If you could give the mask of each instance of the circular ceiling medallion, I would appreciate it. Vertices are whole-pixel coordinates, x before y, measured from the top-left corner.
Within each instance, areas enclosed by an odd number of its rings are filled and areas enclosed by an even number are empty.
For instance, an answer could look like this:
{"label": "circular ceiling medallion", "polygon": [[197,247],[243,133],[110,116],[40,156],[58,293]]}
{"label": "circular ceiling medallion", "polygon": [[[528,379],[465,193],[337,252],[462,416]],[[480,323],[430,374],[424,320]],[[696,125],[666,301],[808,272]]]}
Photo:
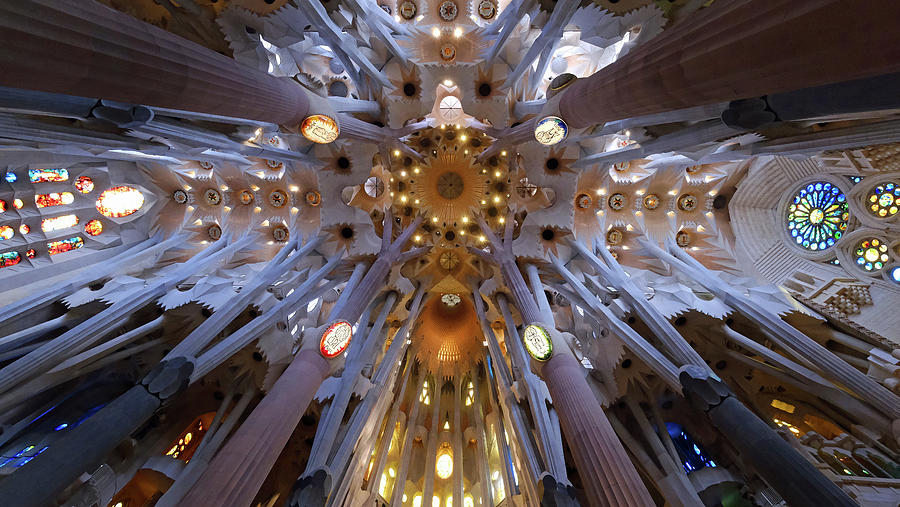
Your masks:
{"label": "circular ceiling medallion", "polygon": [[675,240],[677,245],[681,247],[685,247],[691,244],[692,240],[692,235],[688,232],[683,230],[679,230],[676,234]]}
{"label": "circular ceiling medallion", "polygon": [[458,305],[461,301],[460,295],[455,294],[444,294],[441,298],[442,303],[448,307],[454,307]]}
{"label": "circular ceiling medallion", "polygon": [[304,119],[300,128],[302,135],[311,141],[320,144],[325,144],[330,143],[336,140],[339,134],[339,128],[335,120],[328,116],[324,115],[311,115]]}
{"label": "circular ceiling medallion", "polygon": [[283,163],[279,161],[274,160],[270,160],[266,159],[266,164],[270,169],[275,170],[279,170],[283,167]]}
{"label": "circular ceiling medallion", "polygon": [[441,45],[440,52],[441,60],[449,62],[454,60],[457,52],[455,47],[452,43],[446,42]]}
{"label": "circular ceiling medallion", "polygon": [[627,203],[627,198],[623,194],[619,193],[613,193],[608,199],[608,204],[611,209],[617,211],[624,209]]}
{"label": "circular ceiling medallion", "polygon": [[320,353],[326,358],[333,358],[339,355],[346,350],[352,338],[352,328],[351,324],[345,321],[339,321],[330,325],[323,334],[320,343]]}
{"label": "circular ceiling medallion", "polygon": [[273,228],[272,235],[274,240],[278,242],[284,242],[288,240],[289,236],[289,232],[287,228],[283,225],[278,225]]}
{"label": "circular ceiling medallion", "polygon": [[478,5],[478,12],[481,17],[486,20],[492,19],[496,13],[496,5],[490,0],[481,0]]}
{"label": "circular ceiling medallion", "polygon": [[222,198],[221,194],[218,190],[210,188],[212,189],[207,189],[204,193],[205,201],[206,199],[207,204],[212,205],[217,205],[221,203]]}
{"label": "circular ceiling medallion", "polygon": [[200,161],[199,163],[200,167],[206,170],[210,170],[214,168],[214,166],[211,162],[205,161]]}
{"label": "circular ceiling medallion", "polygon": [[660,203],[659,197],[655,194],[647,194],[643,199],[643,204],[646,209],[650,210],[654,210],[658,208]]}
{"label": "circular ceiling medallion", "polygon": [[215,241],[220,239],[222,234],[222,230],[220,226],[216,224],[212,224],[214,225],[209,226],[207,230],[208,235],[211,240]]}
{"label": "circular ceiling medallion", "polygon": [[254,197],[252,193],[248,190],[244,190],[240,193],[239,198],[240,202],[244,205],[249,205],[254,201]]}
{"label": "circular ceiling medallion", "polygon": [[447,172],[439,176],[437,183],[437,190],[439,195],[445,199],[450,200],[456,199],[458,197],[462,194],[464,186],[463,178],[458,174],[454,172]]}
{"label": "circular ceiling medallion", "polygon": [[552,342],[548,332],[542,327],[536,324],[530,324],[524,329],[523,336],[523,342],[526,349],[533,358],[538,361],[546,361],[552,356]]}
{"label": "circular ceiling medallion", "polygon": [[404,19],[409,20],[413,19],[417,12],[417,7],[415,3],[410,0],[406,0],[401,3],[399,9],[399,13]]}
{"label": "circular ceiling medallion", "polygon": [[281,190],[275,190],[270,193],[269,198],[269,202],[273,207],[280,208],[284,206],[287,202],[287,196],[285,192]]}
{"label": "circular ceiling medallion", "polygon": [[540,143],[547,146],[554,145],[562,141],[566,138],[568,131],[567,124],[561,118],[554,116],[548,116],[538,121],[535,127],[534,134],[535,139]]}
{"label": "circular ceiling medallion", "polygon": [[373,176],[367,179],[364,186],[365,193],[371,197],[378,198],[384,192],[385,186],[384,181],[377,177]]}
{"label": "circular ceiling medallion", "polygon": [[267,143],[272,146],[274,147],[278,147],[280,143],[280,139],[277,135],[273,135],[267,138]]}
{"label": "circular ceiling medallion", "polygon": [[621,230],[617,229],[612,229],[607,232],[606,238],[608,244],[613,246],[618,245],[622,242],[624,236]]}
{"label": "circular ceiling medallion", "polygon": [[446,251],[440,254],[439,260],[441,267],[446,270],[449,271],[455,268],[460,262],[459,256],[452,251]]}
{"label": "circular ceiling medallion", "polygon": [[452,0],[445,0],[440,4],[439,8],[439,12],[440,16],[443,20],[448,22],[452,21],[457,18],[458,12],[458,8],[456,3]]}
{"label": "circular ceiling medallion", "polygon": [[626,171],[628,170],[630,166],[630,162],[628,161],[624,161],[626,162],[622,162],[614,163],[612,167],[617,171],[622,172]]}
{"label": "circular ceiling medallion", "polygon": [[185,204],[188,199],[187,193],[183,190],[180,189],[173,192],[173,199],[176,203],[181,204]]}
{"label": "circular ceiling medallion", "polygon": [[441,99],[439,108],[442,115],[447,121],[454,121],[459,117],[462,111],[462,105],[460,100],[456,96],[448,95]]}
{"label": "circular ceiling medallion", "polygon": [[680,210],[685,211],[691,211],[695,209],[697,205],[697,198],[690,194],[685,194],[678,198],[678,206]]}
{"label": "circular ceiling medallion", "polygon": [[576,196],[576,204],[578,208],[583,209],[587,209],[591,207],[593,203],[590,195],[583,193]]}
{"label": "circular ceiling medallion", "polygon": [[321,202],[321,194],[316,191],[308,191],[305,195],[305,200],[308,205],[313,206],[318,206]]}

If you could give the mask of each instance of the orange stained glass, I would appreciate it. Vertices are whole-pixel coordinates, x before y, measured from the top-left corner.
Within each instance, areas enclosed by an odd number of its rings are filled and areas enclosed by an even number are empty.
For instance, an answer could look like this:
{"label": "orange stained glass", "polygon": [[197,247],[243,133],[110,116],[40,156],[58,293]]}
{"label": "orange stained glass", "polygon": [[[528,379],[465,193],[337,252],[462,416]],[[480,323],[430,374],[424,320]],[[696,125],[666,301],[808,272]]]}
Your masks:
{"label": "orange stained glass", "polygon": [[73,194],[69,192],[55,192],[47,194],[35,194],[35,202],[37,207],[41,208],[64,205],[70,204],[75,201]]}
{"label": "orange stained glass", "polygon": [[107,217],[113,218],[124,217],[133,214],[141,208],[144,202],[144,197],[142,193],[134,188],[126,186],[118,186],[105,190],[99,197],[96,202],[96,207],[101,214]]}
{"label": "orange stained glass", "polygon": [[6,211],[7,209],[7,204],[4,200],[0,199],[0,213],[2,213]]}
{"label": "orange stained glass", "polygon": [[60,182],[67,181],[69,177],[67,169],[61,168],[48,168],[46,169],[30,169],[28,170],[30,182],[34,183],[53,182]]}
{"label": "orange stained glass", "polygon": [[90,177],[84,176],[79,176],[76,180],[74,184],[75,188],[80,192],[85,194],[89,193],[93,190],[94,186],[94,182]]}
{"label": "orange stained glass", "polygon": [[50,232],[72,227],[78,224],[79,220],[77,216],[73,214],[68,215],[63,215],[42,220],[41,225],[42,231],[46,232]]}
{"label": "orange stained glass", "polygon": [[50,242],[47,244],[49,253],[50,255],[54,255],[77,249],[82,248],[84,244],[81,237],[72,237],[67,239]]}
{"label": "orange stained glass", "polygon": [[25,235],[29,233],[30,231],[30,227],[26,224],[21,224],[19,228],[20,233],[23,235]]}
{"label": "orange stained glass", "polygon": [[12,227],[4,225],[5,226],[0,226],[0,240],[7,240],[11,239],[14,235],[14,230]]}
{"label": "orange stained glass", "polygon": [[18,199],[14,199],[13,204],[16,209],[20,209],[22,208],[24,204],[22,200],[17,198]]}
{"label": "orange stained glass", "polygon": [[103,229],[102,221],[98,220],[91,220],[85,224],[85,233],[91,236],[96,236],[102,233]]}

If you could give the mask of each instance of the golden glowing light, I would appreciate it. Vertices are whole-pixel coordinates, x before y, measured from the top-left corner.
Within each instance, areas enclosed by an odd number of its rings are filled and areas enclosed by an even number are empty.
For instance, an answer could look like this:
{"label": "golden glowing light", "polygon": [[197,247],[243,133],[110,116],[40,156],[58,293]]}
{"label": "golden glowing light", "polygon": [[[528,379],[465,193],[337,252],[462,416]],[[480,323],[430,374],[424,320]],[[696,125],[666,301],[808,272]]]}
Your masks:
{"label": "golden glowing light", "polygon": [[445,480],[451,476],[453,471],[453,457],[452,450],[449,444],[445,442],[441,447],[438,453],[435,466],[435,471],[438,477]]}

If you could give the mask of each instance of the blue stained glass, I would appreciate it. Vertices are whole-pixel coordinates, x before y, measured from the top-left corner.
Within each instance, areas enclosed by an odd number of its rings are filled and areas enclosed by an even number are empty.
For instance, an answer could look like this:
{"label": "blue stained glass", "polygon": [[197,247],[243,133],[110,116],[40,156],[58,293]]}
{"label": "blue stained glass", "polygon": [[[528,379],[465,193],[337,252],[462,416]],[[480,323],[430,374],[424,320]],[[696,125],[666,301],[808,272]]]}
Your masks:
{"label": "blue stained glass", "polygon": [[17,181],[17,177],[15,173],[11,172],[7,172],[5,176],[6,181],[10,183]]}
{"label": "blue stained glass", "polygon": [[787,229],[790,235],[798,245],[807,250],[816,251],[824,250],[833,246],[846,230],[849,217],[849,208],[846,202],[846,197],[839,188],[828,182],[815,182],[807,185],[799,190],[795,195],[787,211]]}
{"label": "blue stained glass", "polygon": [[54,431],[60,431],[65,429],[69,426],[68,425],[67,423],[62,423],[54,428]]}

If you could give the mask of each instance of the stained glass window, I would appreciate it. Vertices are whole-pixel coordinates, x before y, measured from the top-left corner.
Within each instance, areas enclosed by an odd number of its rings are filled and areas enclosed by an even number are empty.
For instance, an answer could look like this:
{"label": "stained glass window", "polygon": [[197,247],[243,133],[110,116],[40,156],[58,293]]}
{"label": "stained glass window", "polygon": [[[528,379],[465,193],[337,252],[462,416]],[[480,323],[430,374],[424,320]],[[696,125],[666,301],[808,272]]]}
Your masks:
{"label": "stained glass window", "polygon": [[78,224],[79,220],[77,216],[72,214],[73,215],[63,215],[42,220],[41,227],[44,232],[50,232],[72,227]]}
{"label": "stained glass window", "polygon": [[4,200],[0,200],[0,213],[2,213],[6,211],[7,209],[7,204]]}
{"label": "stained glass window", "polygon": [[51,255],[62,253],[81,248],[84,244],[81,237],[73,237],[62,240],[54,241],[47,244],[49,253]]}
{"label": "stained glass window", "polygon": [[91,236],[96,236],[102,233],[103,229],[103,226],[100,220],[91,220],[85,224],[85,233]]}
{"label": "stained glass window", "polygon": [[22,200],[17,198],[13,200],[13,204],[15,208],[16,209],[20,209],[22,208],[24,204]]}
{"label": "stained glass window", "polygon": [[900,283],[900,266],[899,266],[892,268],[889,273],[890,279],[896,283]]}
{"label": "stained glass window", "polygon": [[30,182],[34,183],[53,182],[60,182],[67,181],[69,177],[67,169],[61,168],[50,168],[48,169],[29,169],[28,171]]}
{"label": "stained glass window", "polygon": [[706,455],[704,451],[697,442],[676,423],[665,423],[667,431],[670,436],[678,454],[681,459],[684,470],[688,473],[692,472],[701,468],[713,468],[717,467],[716,463]]}
{"label": "stained glass window", "polygon": [[30,227],[26,224],[21,224],[19,228],[20,233],[23,235],[25,235],[29,233],[30,231]]}
{"label": "stained glass window", "polygon": [[0,240],[7,240],[11,239],[14,235],[14,230],[12,227],[4,225],[5,226],[0,226]]}
{"label": "stained glass window", "polygon": [[5,176],[6,181],[10,183],[13,183],[17,181],[17,177],[15,173],[11,172],[7,172]]}
{"label": "stained glass window", "polygon": [[870,212],[877,217],[888,217],[896,215],[900,209],[900,185],[893,182],[889,182],[877,186],[869,192],[866,203]]}
{"label": "stained glass window", "polygon": [[839,188],[828,182],[813,182],[800,189],[795,195],[787,210],[787,228],[789,233],[798,245],[808,250],[818,251],[830,248],[842,235],[846,231],[849,218],[849,213],[845,195]]}
{"label": "stained glass window", "polygon": [[19,263],[21,259],[20,255],[16,252],[6,252],[1,254],[0,255],[0,268],[5,267],[11,266]]}
{"label": "stained glass window", "polygon": [[36,253],[34,249],[30,249],[26,251],[26,257],[30,259],[32,259],[36,257]]}
{"label": "stained glass window", "polygon": [[94,182],[90,177],[84,176],[79,176],[76,180],[74,184],[75,188],[80,192],[84,194],[89,193],[93,190],[94,186]]}
{"label": "stained glass window", "polygon": [[59,193],[55,192],[54,193],[44,194],[35,194],[35,202],[38,208],[40,208],[70,204],[75,201],[72,193],[68,192],[63,192]]}
{"label": "stained glass window", "polygon": [[883,242],[876,238],[871,238],[860,241],[857,245],[854,251],[856,264],[866,271],[875,271],[880,270],[889,259],[888,250],[888,246]]}
{"label": "stained glass window", "polygon": [[100,196],[96,202],[96,206],[99,212],[105,216],[112,218],[123,217],[133,214],[140,209],[144,202],[144,197],[142,193],[135,188],[124,186],[117,186],[104,191]]}

